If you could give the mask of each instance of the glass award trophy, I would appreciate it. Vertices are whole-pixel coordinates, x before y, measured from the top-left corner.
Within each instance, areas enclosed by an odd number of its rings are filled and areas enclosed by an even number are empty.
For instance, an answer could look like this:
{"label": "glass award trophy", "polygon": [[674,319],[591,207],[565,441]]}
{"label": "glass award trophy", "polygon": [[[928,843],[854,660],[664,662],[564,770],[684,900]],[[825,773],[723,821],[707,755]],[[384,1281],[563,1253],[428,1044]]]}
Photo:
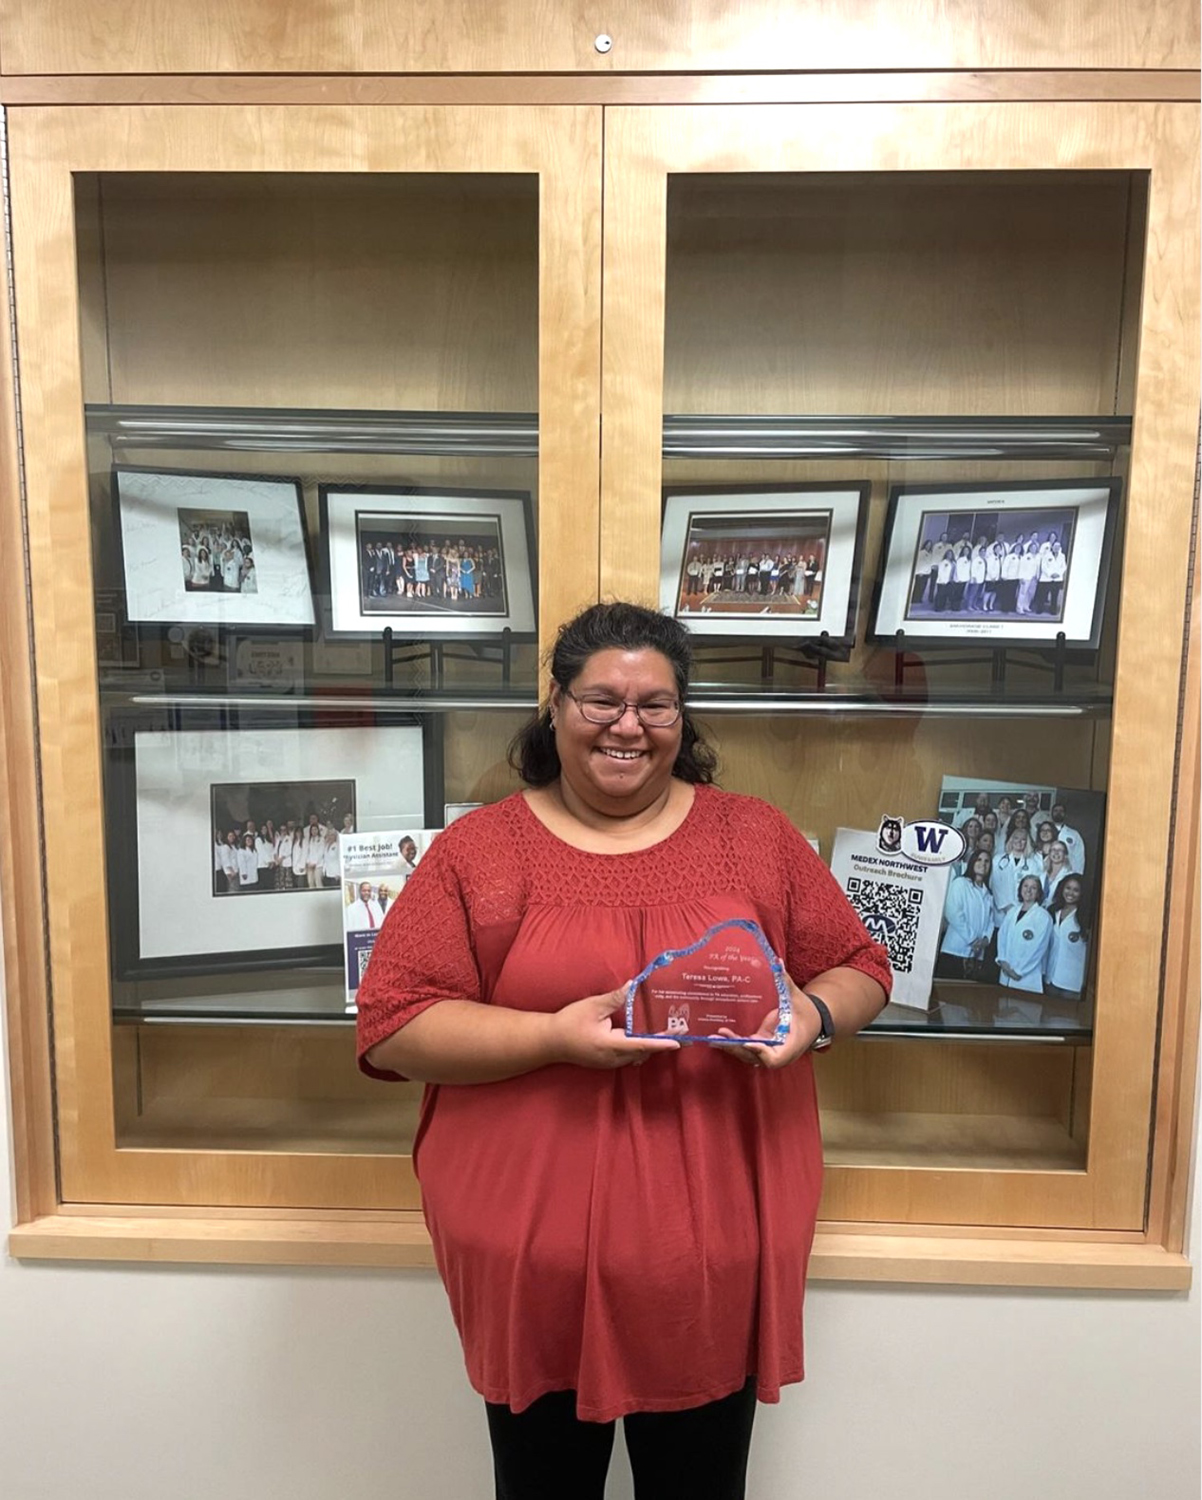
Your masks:
{"label": "glass award trophy", "polygon": [[[784,968],[757,923],[737,917],[718,923],[687,947],[662,951],[626,988],[625,1031],[629,1036],[668,1036],[684,1041],[739,1045],[752,1040],[778,1046],[787,1039],[791,1010]],[[771,1036],[756,1035],[767,1019],[775,1014],[775,1029]]]}

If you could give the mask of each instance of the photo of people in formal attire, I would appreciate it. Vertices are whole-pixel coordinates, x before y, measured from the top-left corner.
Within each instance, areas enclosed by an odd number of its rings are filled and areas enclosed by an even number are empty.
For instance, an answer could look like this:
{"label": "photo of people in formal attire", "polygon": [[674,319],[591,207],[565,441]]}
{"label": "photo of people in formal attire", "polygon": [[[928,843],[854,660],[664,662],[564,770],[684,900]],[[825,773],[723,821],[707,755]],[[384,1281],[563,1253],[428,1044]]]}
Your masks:
{"label": "photo of people in formal attire", "polygon": [[1035,619],[1046,624],[1062,621],[1077,512],[1067,507],[1007,508],[1003,510],[932,510],[922,512],[910,577],[906,621],[914,625],[936,618],[946,621],[988,620],[1011,622]]}
{"label": "photo of people in formal attire", "polygon": [[[964,854],[950,872],[936,974],[938,981],[964,981],[995,986],[999,992],[994,1024],[1017,1026],[1080,1026],[1097,908],[1105,798],[1103,792],[1021,782],[979,781],[963,777],[944,777],[936,816],[960,830],[965,840]],[[950,1013],[959,1009],[953,1000],[942,1007]]]}
{"label": "photo of people in formal attire", "polygon": [[355,784],[353,780],[223,783],[211,786],[214,896],[281,895],[327,890],[340,885],[339,833],[355,832]]}
{"label": "photo of people in formal attire", "polygon": [[828,509],[790,512],[715,514],[691,514],[682,558],[675,612],[680,617],[701,613],[747,618],[770,615],[816,618],[820,615],[831,531],[831,513]]}
{"label": "photo of people in formal attire", "polygon": [[402,616],[416,614],[504,616],[509,612],[500,516],[375,513],[364,511],[355,513],[360,607],[365,614]]}
{"label": "photo of people in formal attire", "polygon": [[249,516],[243,511],[179,507],[177,511],[184,590],[188,593],[234,594],[247,595],[258,591],[253,542]]}

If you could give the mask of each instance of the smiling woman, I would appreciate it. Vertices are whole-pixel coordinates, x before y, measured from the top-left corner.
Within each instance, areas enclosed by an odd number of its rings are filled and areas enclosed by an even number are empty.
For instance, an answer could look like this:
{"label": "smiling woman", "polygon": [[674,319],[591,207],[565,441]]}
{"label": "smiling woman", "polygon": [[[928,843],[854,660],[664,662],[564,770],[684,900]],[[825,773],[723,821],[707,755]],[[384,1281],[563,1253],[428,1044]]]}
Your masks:
{"label": "smiling woman", "polygon": [[[801,1302],[821,1183],[821,1152],[810,1047],[856,1031],[880,1011],[890,980],[888,964],[807,842],[775,808],[713,787],[714,758],[687,712],[690,637],[674,620],[631,604],[596,605],[561,629],[552,656],[549,700],[511,750],[528,790],[461,818],[437,838],[386,919],[358,996],[360,1062],[371,1075],[428,1083],[414,1154],[428,1224],[475,1388],[485,1397],[500,1494],[511,1500],[601,1500],[615,1419],[623,1416],[638,1492],[694,1500],[740,1500],[755,1406],[802,1376]],[[681,1046],[669,1037],[629,1037],[613,1020],[628,981],[662,950],[683,947],[730,918],[757,922],[786,967],[792,1016],[776,1046],[777,1010],[764,1015],[756,1041],[742,1047]]]}

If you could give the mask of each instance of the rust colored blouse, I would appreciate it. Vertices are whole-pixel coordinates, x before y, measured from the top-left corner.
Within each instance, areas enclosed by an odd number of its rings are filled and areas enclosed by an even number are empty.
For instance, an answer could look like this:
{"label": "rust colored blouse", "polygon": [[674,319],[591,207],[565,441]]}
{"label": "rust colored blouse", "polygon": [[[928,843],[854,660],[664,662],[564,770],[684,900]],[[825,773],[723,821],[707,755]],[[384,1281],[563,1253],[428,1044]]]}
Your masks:
{"label": "rust colored blouse", "polygon": [[[414,1152],[426,1218],[463,1347],[470,1381],[485,1398],[521,1411],[547,1391],[575,1389],[581,1419],[605,1422],[633,1411],[675,1411],[721,1398],[756,1376],[760,1400],[776,1401],[782,1384],[802,1379],[802,1302],[823,1170],[811,1057],[780,1070],[749,1069],[716,1048],[695,1045],[614,1072],[557,1064],[499,1083],[427,1086]],[[755,799],[700,785],[686,819],[666,840],[640,852],[605,855],[576,850],[548,831],[519,794],[461,818],[437,837],[388,914],[358,996],[358,1048],[364,1071],[389,1079],[362,1059],[367,1050],[445,997],[544,1012],[622,985],[665,947],[686,945],[715,923],[733,916],[756,919],[799,986],[836,965],[855,967],[889,988],[885,950],[871,942],[829,871],[782,813]]]}

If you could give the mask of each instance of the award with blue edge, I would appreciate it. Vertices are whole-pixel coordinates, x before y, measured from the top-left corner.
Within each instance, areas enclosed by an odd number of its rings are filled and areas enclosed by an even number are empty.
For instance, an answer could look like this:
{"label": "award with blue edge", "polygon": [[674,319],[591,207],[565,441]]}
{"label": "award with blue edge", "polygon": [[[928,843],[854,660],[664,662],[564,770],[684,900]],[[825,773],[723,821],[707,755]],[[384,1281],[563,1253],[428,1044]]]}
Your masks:
{"label": "award with blue edge", "polygon": [[[752,1040],[778,1046],[787,1039],[791,1012],[785,969],[756,922],[736,917],[714,925],[690,945],[660,952],[626,988],[625,1029],[629,1036],[666,1036],[686,1041],[738,1046]],[[771,1036],[757,1035],[768,1021],[774,1028]]]}

